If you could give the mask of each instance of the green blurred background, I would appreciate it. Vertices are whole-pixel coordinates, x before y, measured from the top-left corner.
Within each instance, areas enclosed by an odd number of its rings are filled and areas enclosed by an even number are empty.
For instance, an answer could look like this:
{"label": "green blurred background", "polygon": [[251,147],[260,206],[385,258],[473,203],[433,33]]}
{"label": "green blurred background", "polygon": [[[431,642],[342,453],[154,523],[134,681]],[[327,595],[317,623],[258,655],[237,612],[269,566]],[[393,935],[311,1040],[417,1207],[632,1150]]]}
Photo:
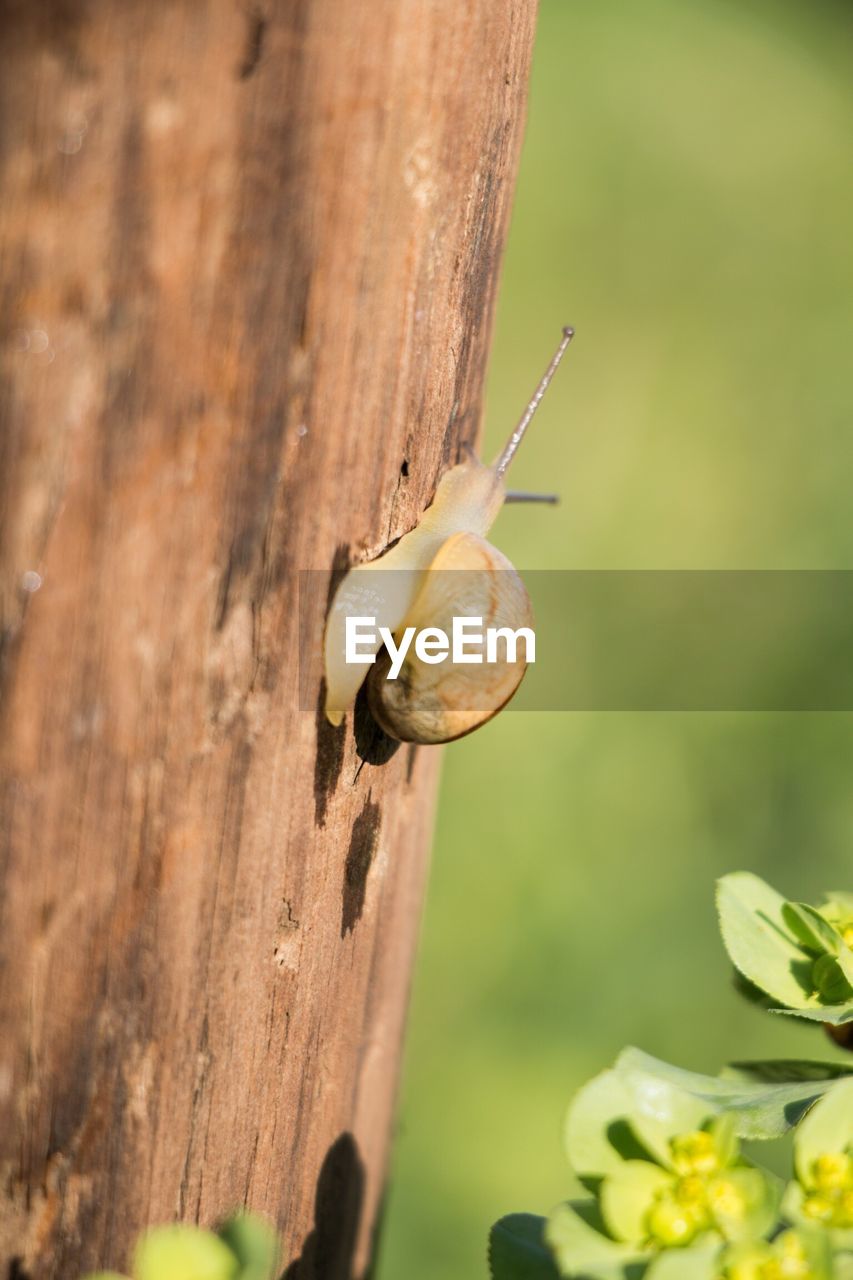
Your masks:
{"label": "green blurred background", "polygon": [[[560,509],[510,507],[501,516],[493,539],[521,568],[853,568],[853,456],[850,427],[853,163],[853,5],[820,0],[542,0],[527,136],[505,269],[488,394],[487,455],[495,451],[527,397],[564,321],[579,334],[514,469],[514,485],[561,489]],[[732,993],[713,909],[713,880],[726,870],[749,867],[801,899],[853,880],[853,717],[846,715],[508,713],[446,751],[432,874],[414,995],[397,1147],[379,1267],[380,1280],[484,1280],[487,1228],[504,1211],[547,1211],[571,1186],[559,1141],[562,1118],[571,1093],[629,1042],[688,1067],[714,1070],[729,1057],[830,1054],[820,1032],[752,1012]]]}

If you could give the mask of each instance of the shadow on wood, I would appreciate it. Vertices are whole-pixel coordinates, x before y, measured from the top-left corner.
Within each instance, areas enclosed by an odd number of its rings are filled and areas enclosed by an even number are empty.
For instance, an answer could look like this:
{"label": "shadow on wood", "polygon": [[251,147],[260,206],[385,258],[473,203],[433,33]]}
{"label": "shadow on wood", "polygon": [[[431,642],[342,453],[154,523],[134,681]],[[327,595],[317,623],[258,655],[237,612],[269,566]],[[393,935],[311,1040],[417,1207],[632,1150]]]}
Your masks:
{"label": "shadow on wood", "polygon": [[289,1264],[281,1280],[354,1280],[354,1258],[364,1200],[365,1169],[354,1138],[349,1132],[339,1136],[330,1148],[323,1162],[317,1182],[314,1225],[304,1244],[301,1255]]}
{"label": "shadow on wood", "polygon": [[360,689],[355,704],[353,714],[353,726],[357,756],[362,762],[376,766],[384,765],[395,755],[401,744],[387,735],[374,718],[370,710],[365,684]]}

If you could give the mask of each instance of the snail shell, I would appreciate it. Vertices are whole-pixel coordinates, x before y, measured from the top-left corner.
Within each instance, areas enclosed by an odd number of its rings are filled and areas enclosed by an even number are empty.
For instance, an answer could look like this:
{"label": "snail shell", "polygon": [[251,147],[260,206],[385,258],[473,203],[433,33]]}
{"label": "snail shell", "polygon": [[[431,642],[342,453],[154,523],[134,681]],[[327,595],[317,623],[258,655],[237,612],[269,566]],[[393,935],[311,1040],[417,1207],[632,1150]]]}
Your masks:
{"label": "snail shell", "polygon": [[337,589],[328,618],[325,637],[326,715],[332,725],[340,724],[348,707],[352,704],[365,678],[365,668],[345,663],[345,625],[347,616],[366,614],[375,617],[377,625],[396,633],[423,585],[425,573],[446,541],[453,535],[463,531],[486,535],[504,502],[504,487],[493,468],[474,461],[452,467],[441,479],[433,502],[425,511],[417,527],[403,536],[397,544],[375,561],[353,567]]}
{"label": "snail shell", "polygon": [[[442,663],[428,664],[420,660],[411,645],[396,680],[386,679],[392,661],[384,649],[368,675],[367,693],[371,714],[387,734],[401,741],[432,744],[450,741],[471,732],[497,713],[513,696],[527,669],[526,647],[523,641],[516,646],[515,661],[454,664],[449,656]],[[442,544],[400,629],[439,627],[450,636],[454,616],[480,617],[484,627],[533,628],[533,612],[525,585],[507,557],[483,538],[473,533],[457,533]]]}

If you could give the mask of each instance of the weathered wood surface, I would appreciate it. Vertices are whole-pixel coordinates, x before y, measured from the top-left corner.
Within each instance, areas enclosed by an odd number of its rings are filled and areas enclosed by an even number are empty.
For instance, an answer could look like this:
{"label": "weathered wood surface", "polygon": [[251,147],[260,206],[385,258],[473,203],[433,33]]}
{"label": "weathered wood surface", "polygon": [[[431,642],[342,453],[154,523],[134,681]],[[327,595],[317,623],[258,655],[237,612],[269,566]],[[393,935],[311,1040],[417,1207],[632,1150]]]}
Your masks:
{"label": "weathered wood surface", "polygon": [[306,593],[307,685],[318,708],[321,676],[316,654],[331,567],[376,551],[414,524],[443,469],[475,438],[497,276],[521,134],[535,0],[121,0],[6,0],[3,9],[0,255],[3,277],[0,490],[2,664],[0,870],[0,1276],[72,1279],[91,1265],[127,1266],[129,1241],[143,1224],[177,1217],[208,1222],[244,1203],[281,1224],[293,1276],[339,1279],[364,1272],[381,1201],[404,1015],[426,866],[438,755],[433,749],[386,751],[349,723],[336,732],[298,705],[298,570],[325,570],[319,591]]}

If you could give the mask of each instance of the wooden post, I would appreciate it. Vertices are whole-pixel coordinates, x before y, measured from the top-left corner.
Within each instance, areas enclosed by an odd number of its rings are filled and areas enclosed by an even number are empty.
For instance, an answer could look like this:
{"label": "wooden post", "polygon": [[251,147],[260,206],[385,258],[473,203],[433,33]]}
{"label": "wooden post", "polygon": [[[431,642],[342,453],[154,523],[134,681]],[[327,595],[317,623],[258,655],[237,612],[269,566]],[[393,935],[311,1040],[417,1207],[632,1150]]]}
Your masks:
{"label": "wooden post", "polygon": [[[128,1267],[130,1242],[145,1224],[177,1218],[208,1223],[242,1204],[274,1217],[283,1231],[290,1277],[338,1280],[366,1272],[382,1194],[406,1002],[423,889],[439,752],[401,748],[323,722],[317,652],[331,569],[378,551],[416,522],[442,472],[476,436],[495,290],[521,136],[536,0],[44,0],[7,0],[3,13],[0,253],[3,274],[0,487],[2,665],[0,867],[0,1276],[73,1279],[92,1266]],[[322,590],[306,592],[299,626],[298,571],[323,569]]]}

